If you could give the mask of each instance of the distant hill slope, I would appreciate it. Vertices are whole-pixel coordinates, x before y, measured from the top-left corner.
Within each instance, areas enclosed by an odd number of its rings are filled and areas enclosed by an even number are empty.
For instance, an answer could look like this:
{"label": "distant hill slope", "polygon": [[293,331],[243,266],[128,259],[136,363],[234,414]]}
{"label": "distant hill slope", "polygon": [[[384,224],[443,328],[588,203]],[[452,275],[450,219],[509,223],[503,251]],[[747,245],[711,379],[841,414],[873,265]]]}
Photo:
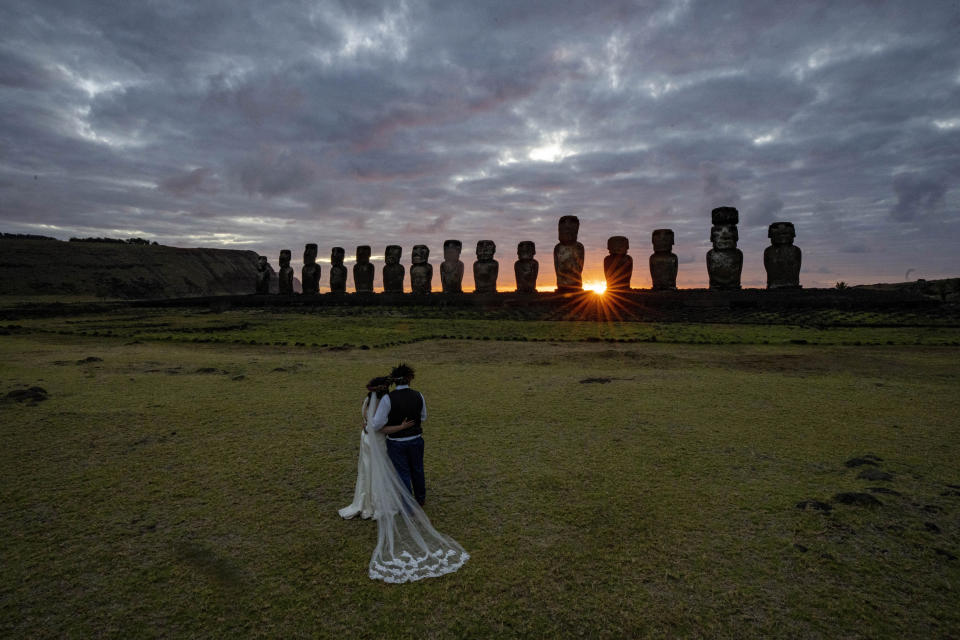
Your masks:
{"label": "distant hill slope", "polygon": [[258,256],[253,250],[191,249],[152,245],[87,242],[68,242],[51,239],[22,239],[0,238],[0,295],[94,295],[107,298],[144,299],[254,293]]}

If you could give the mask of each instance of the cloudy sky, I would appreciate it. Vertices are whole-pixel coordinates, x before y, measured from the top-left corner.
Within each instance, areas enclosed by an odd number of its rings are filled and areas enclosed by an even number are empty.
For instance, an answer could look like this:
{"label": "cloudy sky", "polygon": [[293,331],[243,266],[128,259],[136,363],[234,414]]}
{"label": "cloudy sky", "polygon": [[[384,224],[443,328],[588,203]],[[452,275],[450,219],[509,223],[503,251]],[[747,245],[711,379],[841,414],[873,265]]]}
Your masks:
{"label": "cloudy sky", "polygon": [[447,237],[463,240],[468,277],[477,240],[495,240],[503,288],[512,288],[517,242],[535,240],[542,285],[553,285],[552,250],[559,216],[577,214],[587,255],[585,279],[600,277],[608,236],[627,235],[635,263],[633,286],[649,287],[650,234],[657,227],[675,229],[682,287],[705,286],[711,207],[738,206],[745,286],[765,285],[762,257],[769,222],[794,221],[805,262],[801,282],[808,287],[960,276],[960,2],[931,0],[848,2],[819,1],[525,2],[521,0],[347,1],[173,0],[169,1],[5,0],[0,10],[0,231],[55,236],[143,237],[173,246],[253,249],[276,265],[280,249],[291,248],[298,262],[305,242],[317,242],[325,260],[333,246],[345,246],[350,264],[356,245],[369,243],[378,257],[386,244],[401,244],[407,266],[413,244],[427,243],[436,269]]}

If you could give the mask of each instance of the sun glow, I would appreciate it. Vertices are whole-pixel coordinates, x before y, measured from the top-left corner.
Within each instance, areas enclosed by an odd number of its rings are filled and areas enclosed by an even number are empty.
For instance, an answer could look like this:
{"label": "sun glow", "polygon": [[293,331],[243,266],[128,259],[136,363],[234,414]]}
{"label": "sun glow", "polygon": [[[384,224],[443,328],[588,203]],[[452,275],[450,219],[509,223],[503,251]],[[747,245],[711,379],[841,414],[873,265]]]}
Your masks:
{"label": "sun glow", "polygon": [[606,283],[603,281],[594,281],[590,282],[585,282],[583,285],[583,289],[592,291],[598,295],[603,295],[606,290]]}

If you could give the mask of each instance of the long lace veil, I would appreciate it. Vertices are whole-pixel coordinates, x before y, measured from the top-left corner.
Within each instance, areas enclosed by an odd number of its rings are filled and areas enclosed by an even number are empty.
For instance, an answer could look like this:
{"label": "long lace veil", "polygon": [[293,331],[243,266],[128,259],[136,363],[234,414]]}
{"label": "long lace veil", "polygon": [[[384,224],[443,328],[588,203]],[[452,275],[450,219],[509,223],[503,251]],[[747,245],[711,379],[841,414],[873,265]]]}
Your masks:
{"label": "long lace veil", "polygon": [[369,564],[369,578],[383,580],[389,583],[400,583],[439,576],[456,571],[469,559],[469,555],[456,541],[434,529],[428,517],[412,496],[408,488],[403,486],[387,454],[385,438],[382,433],[371,433],[370,441],[371,487],[375,512],[374,517],[378,523],[378,542]]}

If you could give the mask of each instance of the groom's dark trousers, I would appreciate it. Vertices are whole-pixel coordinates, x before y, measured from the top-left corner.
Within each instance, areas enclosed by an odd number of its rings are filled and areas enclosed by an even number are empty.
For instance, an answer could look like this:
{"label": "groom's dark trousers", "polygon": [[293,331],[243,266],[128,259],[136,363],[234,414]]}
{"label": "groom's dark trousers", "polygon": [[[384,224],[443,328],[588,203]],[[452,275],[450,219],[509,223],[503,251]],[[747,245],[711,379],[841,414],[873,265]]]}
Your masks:
{"label": "groom's dark trousers", "polygon": [[423,505],[425,501],[425,479],[423,463],[424,455],[424,441],[422,437],[418,437],[411,440],[402,441],[386,440],[388,456],[396,469],[403,485],[409,489],[412,483],[412,493],[419,504]]}

